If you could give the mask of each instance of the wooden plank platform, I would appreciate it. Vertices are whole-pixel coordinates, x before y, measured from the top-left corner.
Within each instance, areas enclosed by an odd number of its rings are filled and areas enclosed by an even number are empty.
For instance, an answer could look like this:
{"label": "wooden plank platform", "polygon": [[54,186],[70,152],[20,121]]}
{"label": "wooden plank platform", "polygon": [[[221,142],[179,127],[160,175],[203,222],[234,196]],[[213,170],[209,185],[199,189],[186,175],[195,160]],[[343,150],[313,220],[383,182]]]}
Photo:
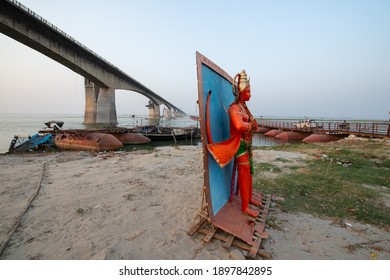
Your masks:
{"label": "wooden plank platform", "polygon": [[272,195],[264,195],[255,191],[256,193],[256,199],[261,197],[262,205],[259,207],[251,206],[254,210],[259,211],[259,216],[255,218],[245,215],[241,213],[240,202],[239,196],[235,197],[232,203],[229,203],[215,216],[213,221],[203,217],[198,224],[192,227],[187,233],[192,236],[195,232],[206,235],[203,239],[204,242],[209,242],[214,239],[217,239],[223,242],[223,248],[228,249],[234,246],[248,251],[247,258],[254,259],[259,256],[265,259],[270,259],[272,258],[271,254],[261,249],[261,243],[268,238],[268,232],[265,231],[266,227],[266,221],[271,209],[271,205],[273,198],[282,199]]}

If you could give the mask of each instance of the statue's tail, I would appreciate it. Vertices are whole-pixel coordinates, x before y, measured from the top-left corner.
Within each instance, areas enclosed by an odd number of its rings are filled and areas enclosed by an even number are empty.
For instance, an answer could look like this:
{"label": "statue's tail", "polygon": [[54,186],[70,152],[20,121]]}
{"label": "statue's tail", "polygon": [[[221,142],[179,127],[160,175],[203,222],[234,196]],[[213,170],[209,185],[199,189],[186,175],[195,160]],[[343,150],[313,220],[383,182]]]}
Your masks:
{"label": "statue's tail", "polygon": [[206,102],[206,114],[205,118],[206,118],[205,122],[206,126],[206,132],[207,140],[208,144],[212,144],[213,143],[211,131],[210,126],[210,99],[212,91],[210,90],[208,93],[208,94]]}

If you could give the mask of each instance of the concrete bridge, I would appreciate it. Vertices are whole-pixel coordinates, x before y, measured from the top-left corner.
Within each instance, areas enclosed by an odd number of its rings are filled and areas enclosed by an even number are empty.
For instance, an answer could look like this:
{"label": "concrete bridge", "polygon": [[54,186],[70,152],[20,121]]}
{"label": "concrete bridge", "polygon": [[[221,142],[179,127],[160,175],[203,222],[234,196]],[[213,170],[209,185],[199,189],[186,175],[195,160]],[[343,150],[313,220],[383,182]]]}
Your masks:
{"label": "concrete bridge", "polygon": [[0,0],[0,32],[30,47],[62,64],[85,78],[85,105],[84,124],[113,125],[117,125],[117,118],[115,102],[115,90],[118,89],[128,90],[140,93],[150,100],[147,106],[149,109],[149,117],[158,117],[160,113],[160,105],[165,105],[169,110],[177,116],[186,115],[184,112],[101,57],[62,31],[17,1],[13,0]]}

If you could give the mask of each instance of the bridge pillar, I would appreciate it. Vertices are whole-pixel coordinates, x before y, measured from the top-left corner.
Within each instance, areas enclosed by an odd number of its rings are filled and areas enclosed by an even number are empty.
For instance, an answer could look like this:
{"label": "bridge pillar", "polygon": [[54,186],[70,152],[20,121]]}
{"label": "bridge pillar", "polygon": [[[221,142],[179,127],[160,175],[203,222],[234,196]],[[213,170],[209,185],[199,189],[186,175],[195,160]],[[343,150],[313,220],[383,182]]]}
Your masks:
{"label": "bridge pillar", "polygon": [[158,105],[154,103],[151,101],[149,101],[148,105],[145,106],[149,108],[149,112],[148,117],[151,119],[159,119],[160,115],[160,105]]}
{"label": "bridge pillar", "polygon": [[118,124],[117,119],[116,109],[115,102],[115,89],[111,88],[100,88],[98,97],[97,101],[97,105],[96,124],[103,125],[113,126]]}
{"label": "bridge pillar", "polygon": [[171,111],[168,107],[165,107],[163,111],[163,115],[165,119],[171,119],[172,116]]}
{"label": "bridge pillar", "polygon": [[85,79],[85,105],[84,120],[84,124],[90,125],[91,124],[96,124],[97,103],[98,96],[99,92],[99,87],[87,79]]}

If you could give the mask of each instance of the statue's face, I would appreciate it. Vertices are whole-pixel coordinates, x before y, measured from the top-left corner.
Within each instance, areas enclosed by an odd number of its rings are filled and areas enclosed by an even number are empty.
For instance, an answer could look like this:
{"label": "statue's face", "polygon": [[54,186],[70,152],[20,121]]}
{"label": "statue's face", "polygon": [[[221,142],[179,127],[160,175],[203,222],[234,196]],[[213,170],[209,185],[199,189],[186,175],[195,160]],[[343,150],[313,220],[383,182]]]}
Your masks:
{"label": "statue's face", "polygon": [[244,89],[241,93],[242,99],[245,101],[249,101],[251,97],[251,89],[249,85],[248,87]]}

